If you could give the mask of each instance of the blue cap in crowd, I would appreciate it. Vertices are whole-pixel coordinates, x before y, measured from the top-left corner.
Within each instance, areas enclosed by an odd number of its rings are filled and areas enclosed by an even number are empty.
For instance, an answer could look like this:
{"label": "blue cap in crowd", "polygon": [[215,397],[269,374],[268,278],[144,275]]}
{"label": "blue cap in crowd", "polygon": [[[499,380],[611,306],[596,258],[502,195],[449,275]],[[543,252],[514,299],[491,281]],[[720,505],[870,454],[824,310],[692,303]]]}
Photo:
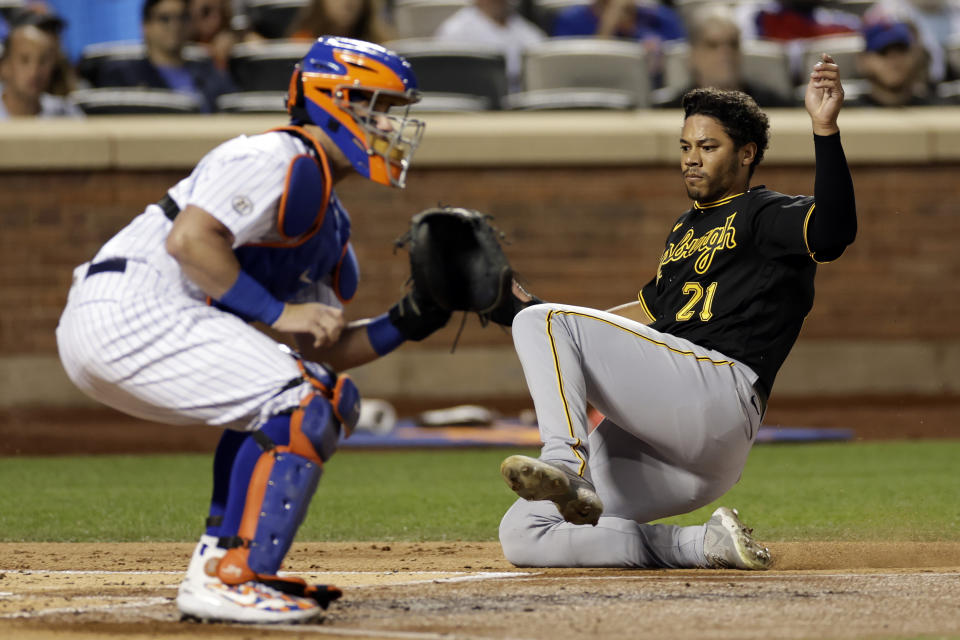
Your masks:
{"label": "blue cap in crowd", "polygon": [[879,52],[892,45],[898,45],[911,46],[914,41],[913,33],[909,25],[903,22],[878,22],[866,26],[863,31],[866,52]]}

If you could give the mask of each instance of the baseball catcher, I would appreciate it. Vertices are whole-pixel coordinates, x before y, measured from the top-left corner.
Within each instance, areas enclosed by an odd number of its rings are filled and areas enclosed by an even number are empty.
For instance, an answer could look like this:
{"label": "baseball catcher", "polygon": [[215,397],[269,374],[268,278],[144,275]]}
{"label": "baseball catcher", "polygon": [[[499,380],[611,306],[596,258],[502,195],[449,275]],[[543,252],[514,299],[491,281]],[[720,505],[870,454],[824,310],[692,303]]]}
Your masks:
{"label": "baseball catcher", "polygon": [[[351,240],[352,220],[336,192],[337,183],[352,172],[380,185],[402,188],[425,125],[406,108],[420,99],[416,77],[408,61],[379,45],[347,38],[319,37],[291,74],[287,102],[289,124],[260,134],[230,139],[208,152],[192,171],[109,240],[89,262],[79,266],[56,333],[61,360],[72,381],[91,397],[128,414],[160,423],[204,425],[221,429],[221,438],[213,458],[213,487],[205,527],[178,590],[176,604],[185,619],[250,623],[292,623],[316,620],[342,592],[331,585],[312,585],[279,571],[315,493],[326,464],[356,422],[361,397],[345,371],[388,354],[408,340],[421,340],[445,325],[451,313],[411,290],[390,310],[375,317],[345,321],[343,309],[355,296],[360,282],[358,260]],[[251,324],[254,320],[294,339],[295,353]]]}

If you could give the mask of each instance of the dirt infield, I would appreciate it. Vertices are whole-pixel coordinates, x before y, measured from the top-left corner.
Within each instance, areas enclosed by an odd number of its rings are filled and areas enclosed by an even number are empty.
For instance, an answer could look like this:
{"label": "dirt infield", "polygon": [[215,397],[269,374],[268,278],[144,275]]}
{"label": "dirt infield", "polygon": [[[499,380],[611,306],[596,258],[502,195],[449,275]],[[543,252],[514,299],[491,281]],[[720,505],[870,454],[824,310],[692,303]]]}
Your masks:
{"label": "dirt infield", "polygon": [[287,567],[314,581],[338,584],[346,591],[343,600],[333,604],[322,624],[257,628],[180,623],[172,600],[192,544],[136,544],[0,543],[0,637],[35,640],[85,638],[288,638],[333,637],[425,639],[454,638],[550,639],[589,636],[597,638],[874,638],[960,634],[960,543],[770,543],[777,562],[768,572],[574,569],[517,569],[504,560],[496,543],[449,542],[445,543],[306,543],[293,546]]}

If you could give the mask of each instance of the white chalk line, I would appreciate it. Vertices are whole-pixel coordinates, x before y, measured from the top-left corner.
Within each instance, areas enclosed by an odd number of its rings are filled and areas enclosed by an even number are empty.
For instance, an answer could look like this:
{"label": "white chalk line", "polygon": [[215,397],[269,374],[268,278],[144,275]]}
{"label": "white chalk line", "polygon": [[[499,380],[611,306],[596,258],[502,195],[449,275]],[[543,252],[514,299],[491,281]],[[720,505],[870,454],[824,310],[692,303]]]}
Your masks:
{"label": "white chalk line", "polygon": [[[297,575],[306,579],[317,578],[327,578],[339,576],[365,576],[378,577],[401,576],[432,576],[423,579],[391,581],[385,583],[365,585],[351,585],[349,589],[358,589],[382,586],[400,586],[442,582],[457,582],[524,577],[539,574],[527,572],[489,572],[443,571],[319,571],[286,573],[281,571],[280,575]],[[28,575],[68,576],[72,575],[91,576],[122,576],[155,575],[184,576],[184,571],[125,571],[103,570],[10,570],[5,573]]]}
{"label": "white chalk line", "polygon": [[[406,581],[385,583],[377,585],[361,585],[349,588],[389,587],[434,583],[451,583],[472,581],[479,580],[502,579],[508,578],[513,579],[539,574],[526,572],[481,572],[476,574],[460,575],[452,577],[439,577],[428,579]],[[431,572],[421,572],[428,574]]]}
{"label": "white chalk line", "polygon": [[[267,630],[287,630],[302,633],[311,633],[319,635],[340,636],[405,640],[489,640],[489,636],[471,636],[454,633],[420,632],[395,631],[376,629],[338,628],[313,625],[303,625],[289,624],[277,625],[272,624],[268,625],[248,625],[252,628]],[[521,638],[500,636],[499,640],[522,640]],[[249,626],[244,624],[245,629]]]}
{"label": "white chalk line", "polygon": [[[107,604],[99,605],[62,607],[37,611],[14,612],[0,615],[0,619],[33,618],[59,614],[78,614],[102,611],[106,612],[123,609],[143,608],[166,603],[171,600],[164,597],[152,597],[137,600],[136,602],[129,602],[117,604]],[[120,598],[115,596],[97,596],[98,600]]]}
{"label": "white chalk line", "polygon": [[100,570],[46,570],[24,569],[0,569],[0,573],[4,573],[26,575],[184,575],[185,571],[142,571],[138,570],[124,571]]}
{"label": "white chalk line", "polygon": [[[488,577],[508,577],[516,575],[533,575],[529,572],[481,572],[438,570],[432,571],[351,571],[334,570],[326,571],[280,572],[280,575],[371,575],[377,576],[394,575],[436,575],[473,576],[482,575]],[[0,569],[0,573],[5,573],[27,575],[169,575],[184,575],[186,571],[136,570],[125,571],[121,570],[53,570],[31,569]]]}

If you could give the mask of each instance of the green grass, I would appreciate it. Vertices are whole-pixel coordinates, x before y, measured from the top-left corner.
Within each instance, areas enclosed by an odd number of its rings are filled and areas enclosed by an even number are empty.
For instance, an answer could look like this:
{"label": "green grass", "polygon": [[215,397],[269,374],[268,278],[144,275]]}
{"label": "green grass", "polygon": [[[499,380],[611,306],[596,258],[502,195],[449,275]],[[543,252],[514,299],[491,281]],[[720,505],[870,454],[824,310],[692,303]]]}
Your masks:
{"label": "green grass", "polygon": [[[718,502],[736,507],[765,540],[960,540],[960,482],[956,466],[960,458],[960,440],[760,446],[754,448],[740,483]],[[0,541],[193,541],[202,529],[210,487],[210,457],[202,455],[113,457],[0,458]],[[495,540],[500,516],[515,498],[496,473],[500,460],[514,450],[483,449],[479,450],[369,452],[342,450],[331,460],[298,540]],[[716,504],[665,521],[680,524],[703,523]]]}
{"label": "green grass", "polygon": [[960,540],[960,441],[918,441],[910,442],[836,443],[823,444],[758,446],[754,448],[740,482],[715,504],[667,521],[679,524],[703,522],[715,506],[722,504],[738,507],[745,521],[758,527],[758,531],[766,540]]}

